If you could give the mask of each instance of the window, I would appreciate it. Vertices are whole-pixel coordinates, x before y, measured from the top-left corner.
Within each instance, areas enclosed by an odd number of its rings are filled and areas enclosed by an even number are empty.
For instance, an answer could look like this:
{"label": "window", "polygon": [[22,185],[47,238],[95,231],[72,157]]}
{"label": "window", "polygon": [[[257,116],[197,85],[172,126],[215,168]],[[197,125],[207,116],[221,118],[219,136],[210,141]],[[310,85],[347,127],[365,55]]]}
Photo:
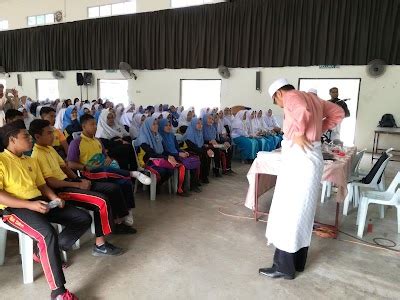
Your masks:
{"label": "window", "polygon": [[8,30],[8,21],[6,20],[1,20],[0,23],[0,31],[7,30]]}
{"label": "window", "polygon": [[307,91],[311,88],[316,89],[320,98],[323,99],[331,99],[329,92],[330,88],[337,87],[338,89],[340,99],[348,99],[346,102],[350,112],[350,117],[344,119],[340,126],[340,138],[344,143],[345,146],[354,146],[357,111],[359,95],[359,90],[361,79],[357,78],[352,79],[344,78],[334,78],[330,79],[324,78],[299,78],[299,89],[303,91]]}
{"label": "window", "polygon": [[110,16],[111,14],[111,5],[103,5],[105,6],[100,6],[100,17]]}
{"label": "window", "polygon": [[221,103],[221,80],[181,80],[181,105],[185,107],[185,109],[190,108],[188,107],[193,106],[198,117],[201,109],[202,108],[208,107],[212,108],[217,107],[219,108]]}
{"label": "window", "polygon": [[89,7],[88,8],[88,18],[106,17],[109,16],[117,15],[132,14],[136,12],[136,0],[131,0],[133,1],[129,1],[112,4],[99,6]]}
{"label": "window", "polygon": [[88,17],[90,18],[94,18],[99,17],[100,13],[99,12],[99,6],[95,6],[97,7],[89,7],[88,10]]}
{"label": "window", "polygon": [[171,7],[174,8],[184,7],[191,6],[207,4],[213,3],[217,2],[214,0],[171,0]]}
{"label": "window", "polygon": [[43,101],[47,99],[51,100],[52,101],[59,98],[59,93],[58,80],[56,79],[37,79],[37,96],[39,101]]}
{"label": "window", "polygon": [[130,104],[128,96],[128,80],[112,80],[98,79],[99,94],[99,98],[103,99],[107,99],[115,104],[123,103],[125,107]]}
{"label": "window", "polygon": [[54,15],[52,12],[51,14],[47,14],[34,16],[29,16],[27,19],[27,25],[30,26],[45,25],[54,23]]}

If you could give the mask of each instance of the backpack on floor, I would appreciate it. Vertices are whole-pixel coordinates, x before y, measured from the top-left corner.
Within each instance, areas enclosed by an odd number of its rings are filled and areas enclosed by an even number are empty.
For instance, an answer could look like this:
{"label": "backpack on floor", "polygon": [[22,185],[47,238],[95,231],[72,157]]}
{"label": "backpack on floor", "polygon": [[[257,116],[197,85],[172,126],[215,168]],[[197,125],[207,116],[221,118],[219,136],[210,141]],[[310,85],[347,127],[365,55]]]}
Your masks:
{"label": "backpack on floor", "polygon": [[384,114],[379,122],[379,127],[397,127],[395,120],[392,114]]}

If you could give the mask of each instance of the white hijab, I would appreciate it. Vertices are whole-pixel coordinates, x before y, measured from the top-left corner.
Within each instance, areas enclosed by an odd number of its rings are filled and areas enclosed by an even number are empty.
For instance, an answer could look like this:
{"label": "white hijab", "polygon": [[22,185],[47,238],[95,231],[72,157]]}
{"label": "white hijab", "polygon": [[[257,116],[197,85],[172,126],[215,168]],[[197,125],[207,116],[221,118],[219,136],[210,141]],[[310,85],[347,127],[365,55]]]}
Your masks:
{"label": "white hijab", "polygon": [[187,120],[187,116],[190,111],[191,110],[184,110],[180,115],[178,123],[178,127],[185,126],[189,126],[190,122],[188,121]]}
{"label": "white hijab", "polygon": [[20,108],[17,110],[23,113],[24,110],[27,111],[28,116],[29,117],[24,118],[25,128],[28,129],[29,129],[30,124],[34,119],[35,121],[35,118],[30,112],[26,110],[25,106]]}
{"label": "white hijab", "polygon": [[115,119],[114,124],[112,127],[107,124],[107,118],[110,112],[110,109],[103,109],[100,115],[99,120],[97,126],[96,137],[98,138],[111,139],[115,137],[119,137],[121,138],[125,136],[129,136],[128,132],[124,129],[124,127],[116,123]]}
{"label": "white hijab", "polygon": [[200,118],[203,118],[206,114],[210,114],[211,113],[211,109],[208,107],[204,108],[203,107],[200,111]]}
{"label": "white hijab", "polygon": [[121,119],[124,112],[124,106],[122,104],[118,104],[115,110],[116,114],[116,122],[119,124],[121,124]]}
{"label": "white hijab", "polygon": [[156,112],[154,113],[153,113],[152,117],[156,119],[157,119],[161,116],[159,115],[163,116],[162,112]]}
{"label": "white hijab", "polygon": [[121,125],[130,127],[134,113],[134,103],[133,105],[129,105],[122,115],[122,117],[120,119],[120,123]]}
{"label": "white hijab", "polygon": [[249,111],[246,116],[246,118],[248,125],[248,133],[255,136],[259,131],[259,127],[256,116],[252,119],[251,118],[251,114],[256,112],[252,111]]}
{"label": "white hijab", "polygon": [[63,126],[63,119],[66,109],[67,108],[61,108],[57,114],[56,116],[55,125],[54,127],[57,129],[58,129],[62,130]]}
{"label": "white hijab", "polygon": [[169,111],[165,111],[161,113],[164,119],[168,119],[168,117],[171,113]]}
{"label": "white hijab", "polygon": [[142,124],[141,120],[142,118],[142,116],[147,116],[144,114],[138,113],[134,115],[131,126],[129,132],[130,135],[132,139],[136,139],[139,136],[140,128]]}
{"label": "white hijab", "polygon": [[35,117],[39,119],[41,118],[40,113],[41,110],[43,106],[40,105],[36,107],[36,114],[35,112],[36,116]]}
{"label": "white hijab", "polygon": [[257,111],[257,115],[256,119],[258,123],[258,125],[261,131],[262,130],[267,130],[267,128],[264,118],[263,114],[261,117],[258,117],[258,113]]}
{"label": "white hijab", "polygon": [[63,107],[64,103],[60,101],[57,105],[56,110],[56,114],[60,113],[59,112]]}
{"label": "white hijab", "polygon": [[247,134],[248,132],[248,126],[247,121],[245,120],[243,120],[244,114],[246,114],[246,119],[247,119],[248,114],[249,114],[252,112],[248,110],[241,110],[236,114],[234,119],[232,123],[232,129],[237,129],[245,131]]}

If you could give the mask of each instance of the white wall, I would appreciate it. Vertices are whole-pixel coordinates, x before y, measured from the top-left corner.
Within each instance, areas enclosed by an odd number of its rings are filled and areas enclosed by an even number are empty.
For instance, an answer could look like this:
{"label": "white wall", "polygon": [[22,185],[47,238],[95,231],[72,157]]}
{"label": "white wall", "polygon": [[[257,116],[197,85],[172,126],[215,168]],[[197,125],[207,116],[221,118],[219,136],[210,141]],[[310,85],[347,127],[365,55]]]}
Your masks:
{"label": "white wall", "polygon": [[[283,76],[288,78],[297,87],[299,77],[318,78],[361,78],[360,98],[356,131],[356,145],[361,148],[372,148],[373,130],[383,113],[394,113],[396,119],[400,124],[400,88],[399,84],[400,72],[400,66],[389,66],[386,73],[381,77],[377,79],[370,78],[366,75],[365,66],[347,66],[336,69],[320,69],[316,67],[296,67],[253,69],[237,69],[231,70],[232,75],[231,79],[222,81],[222,106],[230,106],[238,104],[243,104],[257,108],[268,108],[272,106],[266,92],[266,87],[274,78]],[[148,71],[135,71],[139,77],[137,81],[130,80],[128,92],[132,100],[139,104],[153,104],[158,102],[174,104],[179,104],[180,94],[180,79],[220,79],[217,70],[205,69],[195,70],[170,70]],[[26,20],[27,16],[49,13],[61,10],[65,13],[64,21],[68,22],[87,18],[87,7],[97,5],[123,2],[121,0],[0,0],[0,19],[9,20],[10,29],[26,27]],[[70,98],[80,96],[80,90],[76,83],[76,71],[65,72],[66,78],[59,82],[60,98]],[[32,73],[23,73],[23,86],[18,88],[22,94],[36,98],[36,78],[52,78],[51,72],[34,72]],[[170,8],[170,0],[137,0],[137,12],[153,11]],[[104,79],[123,78],[119,73],[107,73],[103,71],[93,71],[96,79]],[[256,70],[262,70],[262,93],[255,90],[255,74]],[[7,79],[7,86],[12,87],[18,85],[15,72],[11,78]],[[97,86],[89,87],[89,99],[97,98]],[[282,114],[279,109],[274,108],[278,114]],[[215,2],[223,2],[223,0],[215,0]],[[387,141],[389,145],[392,141]]]}
{"label": "white wall", "polygon": [[[231,79],[222,80],[221,102],[222,106],[245,105],[259,109],[265,109],[272,108],[279,115],[283,114],[280,109],[273,106],[267,94],[267,87],[276,77],[285,77],[297,87],[299,78],[361,78],[360,96],[358,110],[355,142],[358,147],[372,149],[373,131],[382,115],[386,113],[392,113],[400,124],[400,66],[388,66],[385,74],[378,78],[371,78],[366,75],[366,66],[343,66],[337,69],[320,69],[316,67],[289,67],[279,68],[231,69]],[[167,69],[154,71],[135,71],[138,76],[137,80],[129,80],[129,96],[136,104],[149,105],[156,103],[166,103],[178,105],[180,100],[180,79],[221,79],[216,69],[172,70]],[[36,84],[35,79],[42,78],[52,78],[51,72],[33,72],[31,73],[22,73],[23,86],[18,88],[21,95],[36,97]],[[66,78],[59,81],[60,98],[66,98],[80,97],[80,90],[76,83],[76,71],[65,72]],[[93,71],[95,79],[123,79],[119,72],[113,73],[108,73],[104,71]],[[258,70],[262,71],[262,93],[255,90],[255,77]],[[17,87],[17,76],[14,72],[7,80],[7,87]],[[97,85],[88,87],[89,99],[97,98]],[[84,88],[84,99],[86,99],[86,88]],[[388,145],[392,145],[393,141],[386,141]]]}
{"label": "white wall", "polygon": [[[87,8],[93,6],[123,2],[128,0],[0,0],[0,20],[9,20],[9,29],[27,28],[27,17],[31,16],[57,12],[58,11],[62,11],[64,15],[64,22],[69,22],[86,19],[87,17]],[[136,0],[138,13],[152,11],[161,10],[170,8],[170,0]],[[223,2],[226,0],[215,0],[213,2]]]}

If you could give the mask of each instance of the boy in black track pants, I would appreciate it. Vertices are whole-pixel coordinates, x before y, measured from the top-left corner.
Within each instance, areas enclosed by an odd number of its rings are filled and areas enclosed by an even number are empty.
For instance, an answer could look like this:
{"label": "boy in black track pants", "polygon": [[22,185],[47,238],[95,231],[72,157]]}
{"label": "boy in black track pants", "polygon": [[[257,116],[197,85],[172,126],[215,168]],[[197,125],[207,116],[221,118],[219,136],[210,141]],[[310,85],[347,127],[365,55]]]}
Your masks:
{"label": "boy in black track pants", "polygon": [[[0,129],[0,136],[5,150],[0,155],[0,213],[4,222],[29,236],[37,242],[38,252],[45,276],[51,290],[51,299],[61,300],[66,299],[79,299],[65,288],[65,281],[60,254],[60,249],[69,250],[72,246],[91,225],[91,216],[84,211],[67,204],[54,193],[46,184],[37,162],[32,158],[24,156],[23,153],[32,150],[32,139],[26,129],[23,121],[19,120],[6,125]],[[51,223],[57,223],[66,227],[58,236]],[[50,209],[48,202],[54,200],[58,207]]]}

